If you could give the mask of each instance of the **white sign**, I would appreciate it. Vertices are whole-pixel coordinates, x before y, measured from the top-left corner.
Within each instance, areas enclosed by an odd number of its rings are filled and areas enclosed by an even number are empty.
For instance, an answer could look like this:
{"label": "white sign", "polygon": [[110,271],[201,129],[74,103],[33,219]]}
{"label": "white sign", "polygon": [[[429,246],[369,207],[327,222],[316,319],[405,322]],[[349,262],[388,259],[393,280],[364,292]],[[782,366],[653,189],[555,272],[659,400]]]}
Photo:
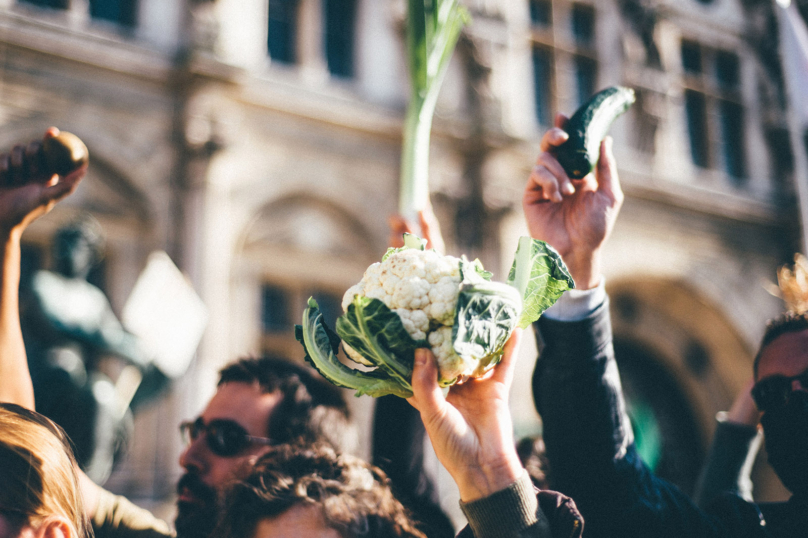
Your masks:
{"label": "white sign", "polygon": [[150,255],[146,267],[141,274],[123,310],[122,321],[127,330],[139,337],[144,347],[162,373],[171,378],[177,378],[185,373],[201,340],[208,318],[207,308],[188,281],[165,252],[157,251]]}

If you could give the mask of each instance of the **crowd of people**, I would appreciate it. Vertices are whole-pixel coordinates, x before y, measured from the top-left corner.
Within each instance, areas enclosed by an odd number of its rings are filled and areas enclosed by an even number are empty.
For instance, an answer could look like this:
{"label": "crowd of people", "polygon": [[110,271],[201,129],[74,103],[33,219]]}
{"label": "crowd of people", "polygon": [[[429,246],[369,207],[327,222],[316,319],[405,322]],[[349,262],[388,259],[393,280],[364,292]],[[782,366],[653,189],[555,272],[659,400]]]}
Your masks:
{"label": "crowd of people", "polygon": [[[301,365],[268,358],[242,358],[222,368],[216,392],[198,417],[179,426],[187,442],[179,461],[184,471],[177,485],[177,515],[173,526],[95,484],[79,469],[64,431],[34,410],[34,396],[19,319],[20,237],[29,224],[75,190],[86,171],[86,166],[63,177],[38,174],[39,140],[0,156],[0,240],[4,245],[0,270],[0,476],[0,537],[176,537],[180,538],[291,537],[450,537],[456,533],[434,497],[434,489],[423,468],[422,440],[428,435],[436,454],[457,485],[468,525],[459,534],[479,538],[538,537],[799,537],[808,535],[808,313],[784,315],[770,324],[755,361],[753,386],[720,426],[696,502],[648,469],[636,451],[614,356],[608,298],[601,269],[602,252],[624,201],[609,138],[603,141],[596,170],[581,180],[571,181],[552,153],[567,138],[562,115],[543,137],[539,156],[525,187],[523,207],[531,237],[549,242],[561,255],[576,283],[535,325],[540,351],[533,379],[534,402],[543,420],[543,439],[515,444],[508,402],[520,330],[508,341],[502,361],[485,376],[456,386],[446,394],[438,384],[436,359],[427,349],[416,350],[412,379],[413,396],[407,400],[389,396],[378,401],[372,465],[351,455],[352,420],[341,392]],[[754,451],[759,416],[771,465],[793,495],[787,503],[756,504],[743,486],[750,453]],[[423,224],[439,242],[439,234],[427,219]],[[52,127],[44,137],[59,133]]]}

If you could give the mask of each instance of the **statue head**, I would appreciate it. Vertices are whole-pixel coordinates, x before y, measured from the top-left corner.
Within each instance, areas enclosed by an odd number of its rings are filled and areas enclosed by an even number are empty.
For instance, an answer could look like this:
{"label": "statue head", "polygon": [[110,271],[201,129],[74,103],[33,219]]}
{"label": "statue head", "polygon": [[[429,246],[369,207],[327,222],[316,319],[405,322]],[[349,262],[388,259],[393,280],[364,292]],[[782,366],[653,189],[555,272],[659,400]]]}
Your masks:
{"label": "statue head", "polygon": [[102,259],[105,241],[101,225],[92,215],[86,214],[58,230],[54,236],[53,250],[56,271],[68,277],[75,278],[86,278],[93,266]]}

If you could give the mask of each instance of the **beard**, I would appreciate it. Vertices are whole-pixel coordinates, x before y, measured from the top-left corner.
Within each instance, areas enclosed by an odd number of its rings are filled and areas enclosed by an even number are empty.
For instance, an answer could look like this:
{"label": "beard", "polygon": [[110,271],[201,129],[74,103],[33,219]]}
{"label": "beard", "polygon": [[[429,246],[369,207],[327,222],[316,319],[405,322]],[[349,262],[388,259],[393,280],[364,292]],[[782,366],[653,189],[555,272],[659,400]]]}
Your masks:
{"label": "beard", "polygon": [[791,394],[786,405],[780,408],[765,412],[761,419],[765,437],[765,443],[769,462],[782,482],[792,493],[802,498],[808,498],[808,392],[797,391]]}
{"label": "beard", "polygon": [[209,538],[214,530],[221,512],[221,503],[216,490],[202,482],[198,475],[191,473],[186,473],[180,479],[177,486],[178,494],[182,496],[184,492],[190,493],[194,499],[193,503],[182,500],[177,501],[177,515],[175,521],[175,526],[178,538]]}

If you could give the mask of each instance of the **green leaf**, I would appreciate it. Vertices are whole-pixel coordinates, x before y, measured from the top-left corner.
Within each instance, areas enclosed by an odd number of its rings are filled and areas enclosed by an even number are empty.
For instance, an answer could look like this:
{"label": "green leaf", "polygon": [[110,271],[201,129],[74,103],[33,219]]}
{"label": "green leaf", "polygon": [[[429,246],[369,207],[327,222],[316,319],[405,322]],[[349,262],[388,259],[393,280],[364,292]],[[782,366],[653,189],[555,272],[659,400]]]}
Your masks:
{"label": "green leaf", "polygon": [[337,334],[349,345],[374,365],[395,379],[409,390],[415,349],[428,346],[427,341],[414,341],[406,330],[398,314],[391,310],[381,300],[356,295],[344,315],[338,318],[336,325]]}
{"label": "green leaf", "polygon": [[507,282],[517,290],[522,299],[522,311],[518,326],[524,328],[537,320],[546,309],[553,305],[564,292],[575,287],[574,282],[566,266],[558,253],[549,245],[542,241],[532,239],[528,237],[521,237],[508,278]]}
{"label": "green leaf", "polygon": [[427,240],[421,238],[413,234],[405,233],[403,234],[404,246],[400,247],[389,247],[382,258],[382,262],[388,259],[390,255],[399,252],[410,249],[414,249],[424,251],[426,248]]}
{"label": "green leaf", "polygon": [[429,193],[428,180],[429,142],[435,105],[440,88],[462,28],[469,20],[468,12],[455,0],[408,0],[407,47],[411,86],[411,97],[406,116],[402,151],[399,212],[407,218],[416,218],[417,212],[425,207]]}
{"label": "green leaf", "polygon": [[304,311],[302,325],[295,325],[295,337],[303,345],[305,352],[305,358],[318,372],[335,385],[355,390],[357,396],[364,394],[376,397],[391,394],[406,398],[412,395],[410,384],[404,386],[383,372],[375,371],[366,372],[350,368],[339,361],[337,354],[340,338],[324,324],[317,302],[311,297],[308,302],[308,306]]}
{"label": "green leaf", "polygon": [[[479,375],[499,361],[502,355],[504,345],[515,328],[521,312],[521,298],[514,288],[506,284],[488,281],[481,278],[477,271],[470,271],[466,268],[456,307],[453,329],[453,349],[462,358],[479,362],[474,375]],[[461,260],[461,266],[466,265]]]}

